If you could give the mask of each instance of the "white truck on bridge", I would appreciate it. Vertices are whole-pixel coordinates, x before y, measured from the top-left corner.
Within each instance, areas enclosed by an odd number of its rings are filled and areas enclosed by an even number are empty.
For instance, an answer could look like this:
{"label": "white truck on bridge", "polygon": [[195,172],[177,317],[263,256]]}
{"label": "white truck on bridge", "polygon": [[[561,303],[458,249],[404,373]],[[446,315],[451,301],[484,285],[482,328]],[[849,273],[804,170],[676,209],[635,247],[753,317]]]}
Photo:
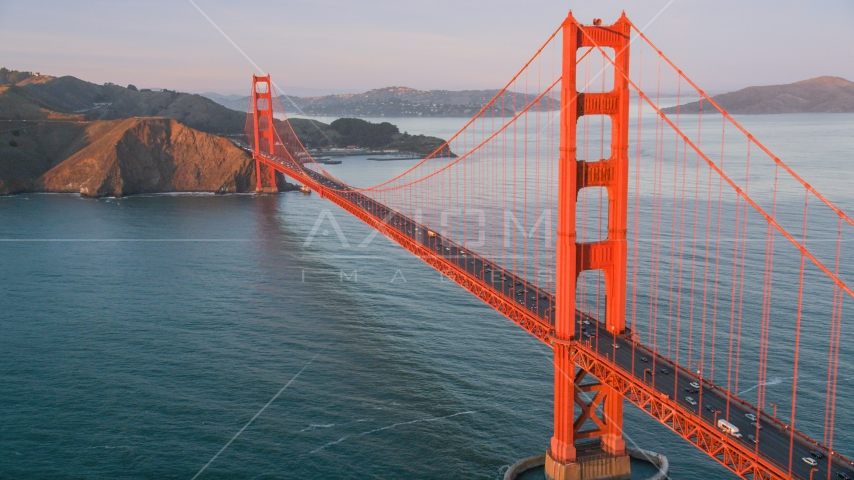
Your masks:
{"label": "white truck on bridge", "polygon": [[739,428],[724,419],[719,419],[717,423],[717,428],[721,431],[725,433],[736,438],[742,438],[742,434],[740,433]]}

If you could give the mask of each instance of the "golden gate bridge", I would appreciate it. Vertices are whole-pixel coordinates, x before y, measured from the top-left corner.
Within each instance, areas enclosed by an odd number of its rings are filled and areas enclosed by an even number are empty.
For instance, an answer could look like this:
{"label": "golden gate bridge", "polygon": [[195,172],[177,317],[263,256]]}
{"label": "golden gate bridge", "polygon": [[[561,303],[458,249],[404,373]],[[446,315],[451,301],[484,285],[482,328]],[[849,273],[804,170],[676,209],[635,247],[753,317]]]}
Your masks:
{"label": "golden gate bridge", "polygon": [[[843,279],[853,265],[842,246],[854,223],[706,95],[624,15],[614,25],[581,25],[571,14],[497,95],[442,147],[401,174],[377,185],[357,186],[335,177],[312,159],[291,128],[268,77],[254,76],[246,132],[256,165],[257,192],[275,191],[277,171],[301,183],[399,244],[554,350],[554,431],[544,460],[547,477],[557,479],[626,478],[630,469],[622,430],[624,401],[629,401],[742,478],[854,478],[851,446],[835,443],[843,300],[854,295]],[[787,398],[769,396],[767,387],[772,376],[793,378]],[[819,390],[798,384],[806,369],[823,372],[826,381]],[[700,113],[682,113],[679,104],[696,100]],[[806,327],[817,333],[806,348]]]}

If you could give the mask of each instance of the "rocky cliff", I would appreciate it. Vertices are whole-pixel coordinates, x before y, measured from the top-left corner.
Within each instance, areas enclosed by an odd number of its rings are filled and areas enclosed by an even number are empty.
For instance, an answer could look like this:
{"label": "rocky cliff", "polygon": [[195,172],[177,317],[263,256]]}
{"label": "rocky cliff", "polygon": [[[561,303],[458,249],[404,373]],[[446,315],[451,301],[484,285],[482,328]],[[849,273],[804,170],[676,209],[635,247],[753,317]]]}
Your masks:
{"label": "rocky cliff", "polygon": [[115,196],[160,192],[246,192],[254,189],[254,164],[248,154],[223,138],[195,130],[169,118],[132,118],[112,121],[40,123],[34,126],[24,126],[0,133],[0,194],[33,191],[79,193],[88,196]]}

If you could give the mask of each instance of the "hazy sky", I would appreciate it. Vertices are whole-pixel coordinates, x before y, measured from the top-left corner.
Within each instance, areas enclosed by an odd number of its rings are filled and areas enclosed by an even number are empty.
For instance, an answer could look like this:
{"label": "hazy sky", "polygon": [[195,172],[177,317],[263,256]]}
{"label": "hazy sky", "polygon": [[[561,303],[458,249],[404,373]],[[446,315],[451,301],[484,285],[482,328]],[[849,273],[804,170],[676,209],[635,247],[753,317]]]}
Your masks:
{"label": "hazy sky", "polygon": [[[317,0],[251,0],[243,2],[220,0],[194,0],[198,6],[285,90],[295,94],[363,91],[393,85],[427,89],[465,89],[500,88],[562,21],[569,9],[585,24],[596,16],[611,24],[624,9],[636,25],[643,26],[665,8],[645,33],[705,90],[714,92],[752,85],[786,83],[822,75],[834,75],[854,80],[854,0],[675,0],[666,8],[670,0],[525,0],[385,0],[363,1]],[[57,75],[72,75],[97,83],[110,82],[193,92],[249,93],[249,76],[256,70],[204,17],[188,0],[68,0],[0,1],[0,66]]]}

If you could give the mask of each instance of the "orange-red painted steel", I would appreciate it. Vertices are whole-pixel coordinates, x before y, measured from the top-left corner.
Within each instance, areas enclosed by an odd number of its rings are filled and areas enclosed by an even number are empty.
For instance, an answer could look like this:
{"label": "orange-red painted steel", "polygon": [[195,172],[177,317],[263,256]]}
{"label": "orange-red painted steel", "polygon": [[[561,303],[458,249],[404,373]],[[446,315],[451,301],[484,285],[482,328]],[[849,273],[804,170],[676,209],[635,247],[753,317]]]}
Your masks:
{"label": "orange-red painted steel", "polygon": [[[550,325],[496,292],[481,280],[392,228],[388,228],[384,222],[335,192],[328,190],[309,176],[263,156],[258,156],[261,163],[309,187],[400,245],[498,311],[539,340],[554,349],[556,360],[554,369],[558,370],[557,357],[564,358],[569,369],[565,371],[573,386],[572,395],[575,403],[576,366],[594,377],[617,396],[628,400],[730,470],[744,478],[777,479],[790,478],[780,468],[733,441],[728,436],[702,421],[695,412],[689,411],[635,376],[615,365],[609,360],[579,341],[557,339]],[[795,432],[809,443],[816,442],[800,433]],[[572,419],[571,428],[576,431],[576,419]],[[660,355],[650,351],[650,357]]]}
{"label": "orange-red painted steel", "polygon": [[481,279],[445,258],[437,255],[425,246],[416,242],[396,229],[388,227],[385,222],[342,196],[335,190],[327,189],[306,174],[294,170],[260,155],[258,160],[265,165],[280,172],[318,192],[322,197],[331,201],[400,245],[499,312],[544,343],[550,346],[553,333],[550,325],[509,298],[498,293]]}
{"label": "orange-red painted steel", "polygon": [[734,441],[727,435],[705,422],[694,412],[689,411],[665,395],[657,392],[650,386],[616,366],[581,342],[573,341],[556,343],[554,348],[556,352],[563,350],[568,357],[583,370],[588,372],[622,396],[736,474],[744,478],[763,479],[781,479],[790,478],[781,468],[761,458],[753,451]]}
{"label": "orange-red painted steel", "polygon": [[[253,117],[253,157],[256,163],[256,189],[264,190],[264,170],[271,175],[268,180],[275,187],[275,171],[280,172],[312,189],[397,243],[498,311],[554,350],[555,381],[554,430],[548,454],[553,460],[569,464],[576,459],[575,440],[600,437],[603,448],[611,454],[624,454],[625,446],[622,436],[623,398],[627,399],[714,459],[741,477],[767,479],[790,478],[780,467],[742,445],[672,399],[575,338],[577,317],[576,294],[578,276],[584,270],[602,270],[605,278],[606,304],[604,326],[613,335],[624,335],[627,276],[628,150],[629,48],[632,25],[624,14],[613,26],[581,25],[570,14],[563,24],[563,60],[561,101],[555,316],[553,325],[499,292],[484,280],[389,225],[381,218],[353,202],[346,191],[327,188],[295,164],[275,161],[276,131],[273,122],[271,77],[253,76],[251,113]],[[605,187],[608,195],[608,233],[606,239],[589,243],[578,243],[576,233],[576,213],[578,192],[585,187]],[[613,91],[600,93],[578,93],[576,82],[577,50],[586,47],[615,49]],[[578,119],[586,115],[608,115],[612,124],[610,158],[593,160],[577,158],[576,127]],[[593,375],[600,383],[582,385],[580,380]],[[685,141],[699,152],[714,170],[714,165],[683,135]],[[596,393],[590,401],[584,400],[581,392]],[[590,430],[581,430],[589,419],[596,426]],[[736,185],[729,182],[739,195],[750,201]],[[780,230],[773,219],[765,215],[767,221]],[[575,416],[575,404],[581,408],[581,415]],[[595,412],[601,404],[603,412],[601,416]],[[730,181],[721,171],[715,170],[725,180]],[[843,288],[841,281],[831,276]]]}
{"label": "orange-red painted steel", "polygon": [[271,168],[266,168],[266,175],[262,170],[261,152],[273,154],[275,150],[275,131],[273,119],[272,86],[270,76],[262,77],[253,75],[253,79],[251,99],[251,107],[253,114],[254,144],[254,153],[256,177],[256,191],[263,191],[265,184],[271,188],[276,188],[275,170]]}
{"label": "orange-red painted steel", "polygon": [[[576,82],[577,53],[580,48],[592,46],[588,38],[596,38],[600,45],[613,48],[616,53],[616,63],[627,72],[629,67],[629,37],[631,25],[624,14],[615,24],[608,26],[584,26],[579,24],[570,13],[564,23],[559,172],[556,319],[556,337],[563,341],[572,340],[575,331],[577,278],[582,271],[602,270],[605,281],[605,326],[610,333],[619,334],[625,330],[626,280],[627,270],[628,144],[629,91],[627,81],[615,71],[613,91],[593,94],[578,92]],[[578,437],[578,420],[574,418],[574,406],[579,400],[573,361],[556,349],[555,364],[554,434],[548,454],[559,463],[571,463],[576,457],[574,442]],[[587,243],[577,243],[576,224],[577,197],[580,189],[593,186],[606,187],[608,195],[608,235],[606,239]],[[610,158],[593,161],[577,158],[576,130],[578,119],[585,115],[609,115],[612,124]],[[585,433],[584,438],[599,436],[606,451],[616,455],[625,454],[625,443],[622,437],[622,399],[603,384],[600,389],[604,399],[603,410],[607,422],[602,424],[597,434]],[[582,412],[588,411],[589,406],[582,406]]]}

